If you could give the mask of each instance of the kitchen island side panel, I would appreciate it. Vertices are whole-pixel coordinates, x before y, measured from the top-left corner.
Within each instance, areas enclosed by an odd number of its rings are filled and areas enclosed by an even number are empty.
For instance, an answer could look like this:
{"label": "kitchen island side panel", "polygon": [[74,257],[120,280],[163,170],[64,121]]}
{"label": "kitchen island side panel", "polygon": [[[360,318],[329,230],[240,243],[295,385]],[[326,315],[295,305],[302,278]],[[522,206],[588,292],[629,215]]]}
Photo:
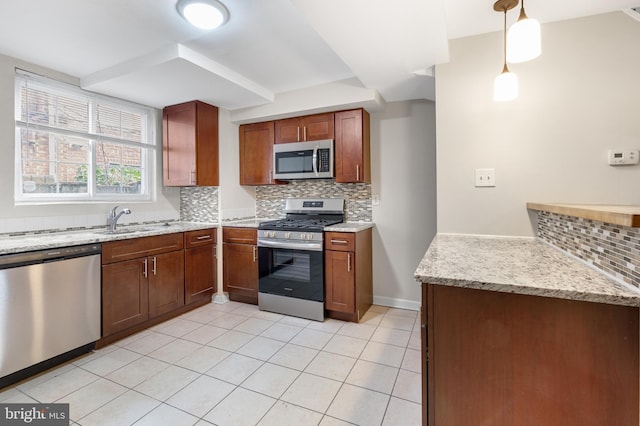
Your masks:
{"label": "kitchen island side panel", "polygon": [[422,303],[429,308],[428,317],[428,385],[429,424],[442,425],[472,424],[479,425],[563,425],[568,424],[591,425],[613,424],[620,425],[639,425],[639,307],[632,307],[427,284],[429,300]]}

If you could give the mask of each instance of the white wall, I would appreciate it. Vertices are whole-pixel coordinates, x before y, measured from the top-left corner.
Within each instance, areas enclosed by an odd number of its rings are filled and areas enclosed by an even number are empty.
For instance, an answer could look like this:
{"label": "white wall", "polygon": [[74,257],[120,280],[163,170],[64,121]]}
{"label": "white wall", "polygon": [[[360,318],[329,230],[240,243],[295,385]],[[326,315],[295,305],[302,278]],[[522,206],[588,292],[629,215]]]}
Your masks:
{"label": "white wall", "polygon": [[[436,67],[436,94],[438,186],[438,232],[534,236],[532,220],[525,206],[527,201],[546,202],[640,204],[640,166],[611,167],[606,164],[607,149],[617,147],[640,149],[640,23],[621,12],[542,25],[543,54],[533,61],[509,66],[520,79],[520,94],[516,100],[499,104],[492,100],[492,82],[502,67],[502,33],[495,33],[450,41],[450,63]],[[474,188],[474,172],[475,168],[495,168],[497,186],[493,188]]]}
{"label": "white wall", "polygon": [[385,305],[419,309],[420,289],[414,278],[414,271],[436,232],[436,170],[435,105],[428,101],[413,101],[388,103],[385,111],[371,115],[372,194],[380,196],[380,204],[373,206],[372,216],[375,223],[373,249],[374,302]]}
{"label": "white wall", "polygon": [[[46,205],[14,205],[15,132],[14,109],[14,79],[16,67],[78,86],[79,81],[72,77],[16,60],[10,57],[0,55],[0,153],[0,183],[0,233],[9,232],[101,225],[106,223],[106,216],[113,203],[89,203]],[[162,159],[161,114],[157,131],[158,146],[156,160],[156,174],[159,182],[156,200],[152,202],[127,203],[127,207],[131,208],[132,214],[122,218],[121,223],[157,220],[179,219],[179,188],[162,188]]]}
{"label": "white wall", "polygon": [[219,185],[219,199],[221,218],[227,219],[247,217],[251,217],[255,215],[255,187],[241,186],[239,183],[239,125],[231,122],[229,111],[221,109],[219,111]]}

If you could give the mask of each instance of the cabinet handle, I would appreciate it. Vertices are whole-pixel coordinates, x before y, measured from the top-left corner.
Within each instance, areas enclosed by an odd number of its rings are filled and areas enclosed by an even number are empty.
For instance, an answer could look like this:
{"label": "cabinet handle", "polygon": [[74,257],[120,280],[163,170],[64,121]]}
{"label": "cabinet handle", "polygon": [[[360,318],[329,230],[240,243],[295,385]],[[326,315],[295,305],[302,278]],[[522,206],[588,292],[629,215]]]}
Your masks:
{"label": "cabinet handle", "polygon": [[307,140],[306,131],[306,126],[304,126],[303,129],[303,140],[305,141]]}
{"label": "cabinet handle", "polygon": [[196,184],[196,172],[195,170],[191,170],[191,176],[190,181],[191,179],[191,184]]}
{"label": "cabinet handle", "polygon": [[199,236],[195,239],[200,240],[206,240],[211,239],[211,235],[202,235],[204,236]]}
{"label": "cabinet handle", "polygon": [[347,245],[348,243],[348,241],[344,240],[338,240],[332,239],[330,240],[331,244],[342,245]]}
{"label": "cabinet handle", "polygon": [[273,181],[273,171],[271,168],[269,171],[269,175],[268,179],[269,183],[272,183]]}
{"label": "cabinet handle", "polygon": [[156,259],[155,255],[152,259],[152,271],[154,276],[155,276],[157,271],[156,266]]}
{"label": "cabinet handle", "polygon": [[300,141],[300,128],[298,125],[297,130],[297,141]]}
{"label": "cabinet handle", "polygon": [[143,261],[143,276],[146,278],[148,275],[148,260],[145,258]]}
{"label": "cabinet handle", "polygon": [[360,180],[359,175],[359,164],[356,164],[356,181],[359,181]]}
{"label": "cabinet handle", "polygon": [[351,270],[351,253],[348,253],[347,260],[347,271],[350,272]]}
{"label": "cabinet handle", "polygon": [[257,248],[255,245],[253,248],[253,262],[255,263],[257,260]]}

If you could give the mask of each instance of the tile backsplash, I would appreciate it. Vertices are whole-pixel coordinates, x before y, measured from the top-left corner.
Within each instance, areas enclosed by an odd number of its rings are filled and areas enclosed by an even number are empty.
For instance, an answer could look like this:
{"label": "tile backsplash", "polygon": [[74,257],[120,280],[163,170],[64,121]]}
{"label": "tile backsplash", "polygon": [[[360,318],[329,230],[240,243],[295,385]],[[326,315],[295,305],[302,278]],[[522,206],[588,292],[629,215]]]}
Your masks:
{"label": "tile backsplash", "polygon": [[217,222],[219,217],[218,212],[218,187],[180,187],[180,220],[190,222]]}
{"label": "tile backsplash", "polygon": [[623,281],[636,287],[640,287],[640,228],[622,226],[586,219],[542,211],[538,213],[538,225],[537,232],[539,238],[591,264],[595,267]]}
{"label": "tile backsplash", "polygon": [[308,180],[292,180],[289,184],[280,185],[260,186],[256,187],[256,216],[263,218],[275,218],[283,216],[286,198],[345,198],[345,221],[357,222],[361,221],[368,222],[372,221],[372,208],[371,185],[362,183],[337,183],[333,180],[327,179],[312,179]]}

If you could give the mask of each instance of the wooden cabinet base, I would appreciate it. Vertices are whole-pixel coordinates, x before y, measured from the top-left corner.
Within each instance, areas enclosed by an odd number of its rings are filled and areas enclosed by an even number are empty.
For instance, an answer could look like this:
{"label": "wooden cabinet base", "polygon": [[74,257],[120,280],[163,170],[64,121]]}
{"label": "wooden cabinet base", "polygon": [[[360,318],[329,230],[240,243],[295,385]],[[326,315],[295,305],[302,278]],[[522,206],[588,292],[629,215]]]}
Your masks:
{"label": "wooden cabinet base", "polygon": [[170,312],[163,314],[141,323],[126,329],[104,337],[96,342],[96,349],[102,348],[112,343],[148,328],[175,317],[206,304],[211,303],[211,299],[202,299],[181,307]]}
{"label": "wooden cabinet base", "polygon": [[430,285],[426,302],[428,309],[428,416],[430,425],[605,425],[639,425],[639,308],[434,285]]}
{"label": "wooden cabinet base", "polygon": [[240,294],[229,290],[228,294],[229,300],[234,301],[251,304],[257,305],[258,303],[258,299],[257,295],[246,295]]}

